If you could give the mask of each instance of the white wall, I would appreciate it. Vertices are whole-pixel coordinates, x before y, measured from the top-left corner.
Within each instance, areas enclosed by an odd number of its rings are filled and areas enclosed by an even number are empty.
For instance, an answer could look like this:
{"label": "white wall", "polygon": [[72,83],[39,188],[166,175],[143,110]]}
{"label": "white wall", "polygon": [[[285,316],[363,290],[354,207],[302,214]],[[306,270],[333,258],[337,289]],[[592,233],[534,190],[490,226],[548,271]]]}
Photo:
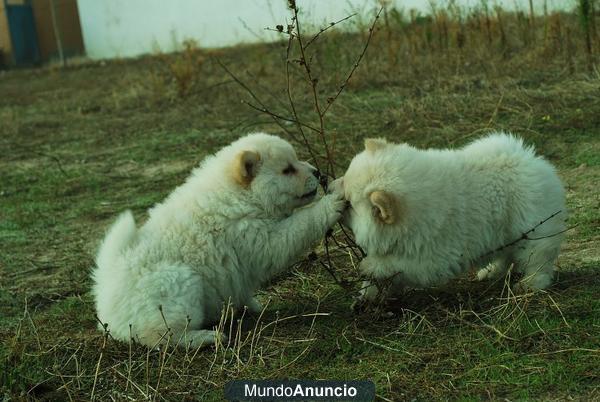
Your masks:
{"label": "white wall", "polygon": [[[168,52],[180,49],[181,43],[187,39],[195,39],[200,47],[222,47],[236,44],[276,39],[278,34],[263,28],[285,23],[289,16],[285,0],[77,0],[85,47],[88,57],[95,59],[122,57],[131,57],[154,52]],[[367,17],[377,6],[376,0],[296,0],[306,21],[310,21],[316,25],[340,19],[357,10]],[[406,10],[414,8],[426,13],[430,8],[429,0],[391,0],[395,5]],[[495,0],[507,9],[521,8],[528,9],[528,0]],[[547,0],[549,9],[573,7],[574,0]],[[469,7],[479,5],[481,0],[458,0],[459,4]],[[544,0],[533,0],[539,11]],[[437,0],[438,5],[445,5],[448,0]]]}

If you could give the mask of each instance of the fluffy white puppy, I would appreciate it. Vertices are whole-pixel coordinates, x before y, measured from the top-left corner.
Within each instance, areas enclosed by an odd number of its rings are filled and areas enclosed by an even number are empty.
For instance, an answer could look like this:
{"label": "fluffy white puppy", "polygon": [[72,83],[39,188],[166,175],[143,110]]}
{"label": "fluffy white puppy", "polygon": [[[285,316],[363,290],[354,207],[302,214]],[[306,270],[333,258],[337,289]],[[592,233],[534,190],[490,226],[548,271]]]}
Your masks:
{"label": "fluffy white puppy", "polygon": [[[551,283],[555,264],[564,235],[566,214],[564,189],[552,165],[535,154],[532,147],[524,146],[522,140],[506,133],[494,133],[457,150],[420,150],[406,144],[391,144],[382,139],[366,139],[365,150],[353,159],[344,177],[334,184],[343,187],[346,199],[352,204],[342,219],[354,232],[357,243],[366,250],[367,256],[359,266],[363,273],[377,280],[393,278],[393,288],[399,290],[405,286],[424,287],[443,283],[473,266],[481,267],[493,263],[478,273],[479,279],[502,275],[512,263],[525,274],[518,288],[543,289]],[[366,283],[365,299],[373,299],[378,293],[376,286]],[[526,234],[528,238],[515,242]],[[502,247],[513,242],[511,247]]]}
{"label": "fluffy white puppy", "polygon": [[260,133],[241,138],[203,161],[192,173],[185,183],[173,191],[165,201],[150,210],[147,222],[138,229],[130,211],[123,213],[109,231],[100,248],[96,260],[97,267],[93,272],[93,292],[100,321],[107,324],[112,337],[126,341],[132,336],[149,347],[165,339],[167,327],[171,329],[171,342],[195,347],[215,342],[217,332],[205,328],[219,320],[223,304],[229,301],[236,307],[246,306],[253,311],[260,311],[262,307],[254,297],[255,292],[271,278],[288,267],[338,220],[344,207],[343,193],[327,194],[312,205],[306,206],[316,198],[318,183],[316,170],[307,163],[299,161],[292,146],[281,138]]}

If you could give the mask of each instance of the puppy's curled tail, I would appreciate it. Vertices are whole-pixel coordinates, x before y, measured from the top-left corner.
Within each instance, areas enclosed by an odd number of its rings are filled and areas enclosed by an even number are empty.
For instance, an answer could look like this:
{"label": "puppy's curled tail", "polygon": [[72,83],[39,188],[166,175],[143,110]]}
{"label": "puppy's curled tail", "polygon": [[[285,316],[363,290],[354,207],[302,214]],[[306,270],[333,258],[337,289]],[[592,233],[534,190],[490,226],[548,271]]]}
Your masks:
{"label": "puppy's curled tail", "polygon": [[121,214],[110,228],[99,249],[96,261],[97,266],[105,268],[111,267],[114,263],[116,258],[131,242],[137,233],[137,229],[135,224],[134,217],[129,209]]}

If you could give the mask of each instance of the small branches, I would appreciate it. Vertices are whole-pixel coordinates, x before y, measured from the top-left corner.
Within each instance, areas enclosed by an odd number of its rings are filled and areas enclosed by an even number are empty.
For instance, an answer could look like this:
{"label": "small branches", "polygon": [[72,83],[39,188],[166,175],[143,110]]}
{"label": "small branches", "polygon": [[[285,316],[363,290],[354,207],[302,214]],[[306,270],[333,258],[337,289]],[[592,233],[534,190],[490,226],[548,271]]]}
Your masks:
{"label": "small branches", "polygon": [[[349,15],[321,28],[307,40],[302,28],[300,11],[295,1],[289,1],[288,5],[292,14],[290,23],[285,25],[280,24],[273,28],[265,28],[287,36],[287,43],[285,57],[285,73],[287,105],[286,113],[277,112],[266,104],[253,89],[239,78],[218,59],[217,62],[233,80],[243,88],[255,102],[242,101],[247,105],[257,111],[271,117],[274,121],[288,136],[291,140],[303,146],[310,155],[318,170],[330,177],[336,177],[335,144],[335,137],[327,132],[325,117],[332,105],[339,97],[363,60],[374,34],[376,24],[384,8],[379,9],[369,29],[369,34],[361,51],[344,80],[337,88],[333,94],[323,99],[322,94],[321,83],[331,81],[318,76],[312,62],[315,54],[308,54],[309,47],[314,46],[325,33],[334,27],[354,17],[356,13]],[[293,70],[294,66],[298,66],[303,76],[302,82],[307,84],[311,96],[312,106],[317,122],[313,124],[308,117],[300,117],[300,108],[294,95],[295,85]],[[295,130],[290,130],[283,122],[295,124]],[[325,166],[325,172],[320,168]]]}
{"label": "small branches", "polygon": [[[353,13],[337,21],[329,23],[330,24],[320,29],[318,33],[313,36],[304,46],[305,49],[309,47],[313,42],[317,40],[319,36],[328,30],[345,21],[348,20],[356,15],[356,13]],[[265,30],[293,36],[292,30],[294,26],[290,25],[287,26],[287,31],[285,31],[283,25],[276,25],[275,29],[269,27],[265,28]]]}
{"label": "small branches", "polygon": [[348,20],[356,15],[356,13],[353,13],[337,21],[333,22],[332,22],[327,26],[325,27],[320,29],[318,33],[313,36],[305,45],[304,48],[307,49],[312,43],[318,39],[318,37],[326,31],[343,22],[347,20]]}
{"label": "small branches", "polygon": [[[311,68],[310,62],[306,55],[306,49],[302,38],[300,24],[298,17],[298,9],[295,5],[292,10],[294,15],[293,20],[296,25],[296,34],[290,36],[290,45],[292,38],[295,38],[298,43],[301,56],[299,63],[304,69],[307,80],[311,88],[313,96],[314,107],[319,119],[319,134],[326,153],[328,166],[328,175],[335,178],[335,169],[333,165],[333,156],[327,141],[327,138],[325,134],[324,115],[321,110],[318,93],[317,86],[319,79],[313,76]],[[290,61],[288,57],[286,63],[289,66]],[[290,96],[291,105],[293,101]]]}
{"label": "small branches", "polygon": [[383,7],[379,9],[379,10],[375,17],[373,22],[369,30],[369,34],[366,42],[361,52],[345,80],[340,86],[338,90],[334,96],[327,99],[327,107],[323,110],[323,115],[325,115],[331,106],[337,99],[346,87],[348,83],[354,74],[356,70],[362,61],[371,42],[374,33],[374,29],[377,22],[380,17]]}
{"label": "small branches", "polygon": [[299,129],[301,135],[302,141],[306,147],[312,158],[316,161],[316,158],[302,129],[304,125],[297,118],[296,114],[294,114],[295,119],[283,117],[271,111],[261,99],[256,95],[254,91],[235,75],[218,59],[216,59],[217,62],[224,71],[239,85],[260,105],[260,107],[250,104],[252,103],[241,101],[256,110],[266,114],[273,118],[276,124],[294,141],[299,142],[299,140],[297,136],[281,123],[282,120],[296,123]]}
{"label": "small branches", "polygon": [[533,227],[527,231],[522,233],[520,237],[514,240],[484,254],[479,258],[482,258],[491,255],[510,247],[524,240],[539,240],[556,236],[565,232],[571,228],[549,235],[536,238],[529,237],[529,234],[533,233],[535,230],[548,221],[553,218],[560,214],[563,210],[559,210],[541,221]]}
{"label": "small branches", "polygon": [[95,392],[98,381],[100,370],[100,368],[104,353],[110,333],[108,329],[108,323],[102,323],[99,318],[95,316],[96,320],[100,323],[103,329],[103,334],[102,343],[95,368],[92,387],[90,397],[91,401],[95,400]]}
{"label": "small branches", "polygon": [[[335,137],[332,137],[331,146],[329,145],[325,129],[325,123],[324,119],[327,112],[346,87],[365,55],[374,33],[375,26],[383,10],[383,6],[379,9],[369,29],[369,34],[366,42],[362,50],[347,76],[333,96],[327,98],[326,105],[322,106],[320,102],[318,88],[319,78],[314,75],[311,68],[310,60],[307,56],[306,51],[309,45],[317,39],[319,35],[338,23],[342,22],[352,17],[352,15],[345,18],[324,28],[305,44],[302,36],[298,12],[298,8],[296,6],[292,8],[293,14],[293,20],[296,25],[296,32],[290,31],[290,44],[293,37],[297,41],[300,53],[300,58],[299,63],[303,68],[313,96],[314,109],[319,119],[319,136],[324,147],[327,158],[328,166],[328,175],[335,178],[334,154],[335,142]],[[294,102],[290,97],[290,103]],[[289,57],[287,62],[289,66]]]}
{"label": "small branches", "polygon": [[[299,144],[309,153],[312,162],[321,173],[323,190],[327,188],[327,177],[336,178],[335,146],[336,142],[335,134],[327,129],[326,115],[348,85],[365,56],[375,32],[375,27],[384,7],[378,10],[369,28],[367,38],[358,55],[342,82],[336,85],[332,95],[324,97],[325,88],[333,80],[320,77],[312,62],[316,54],[312,49],[326,32],[338,25],[354,17],[356,13],[347,16],[329,24],[307,39],[304,32],[299,9],[295,1],[289,0],[288,5],[292,15],[290,23],[277,25],[273,28],[266,29],[287,36],[287,44],[285,54],[285,92],[287,99],[286,111],[284,113],[276,111],[265,103],[254,89],[243,81],[217,58],[217,62],[226,73],[251,97],[252,101],[241,101],[258,112],[268,115],[287,135],[291,140]],[[300,82],[306,84],[312,103],[311,108],[314,113],[311,118],[299,115],[305,107],[300,107],[294,94],[297,82],[293,79],[299,74],[294,74],[294,68],[299,68],[302,79]],[[339,280],[333,271],[333,265],[330,253],[329,240],[332,236],[328,234],[325,239],[325,261],[320,261],[323,267],[342,288],[347,289],[350,282]],[[359,260],[366,254],[356,244],[348,233],[342,228],[341,233],[346,239],[346,245]],[[292,123],[295,127],[294,131],[283,123]],[[339,242],[334,238],[336,246],[340,246]]]}
{"label": "small branches", "polygon": [[[534,226],[522,233],[519,237],[514,240],[500,246],[479,256],[473,261],[479,261],[489,256],[515,245],[520,242],[525,240],[534,241],[553,237],[561,234],[573,228],[571,227],[552,234],[538,237],[531,237],[530,234],[535,232],[543,224],[556,217],[564,211],[559,210],[539,222]],[[385,295],[386,291],[393,286],[393,282],[397,277],[402,275],[402,271],[398,271],[388,277],[379,279],[368,277],[364,277],[364,279],[375,283],[367,286],[377,286],[380,294]],[[358,291],[360,291],[366,288],[364,287]],[[381,302],[383,302],[383,298],[382,296]],[[509,274],[510,272],[512,269],[509,269]]]}

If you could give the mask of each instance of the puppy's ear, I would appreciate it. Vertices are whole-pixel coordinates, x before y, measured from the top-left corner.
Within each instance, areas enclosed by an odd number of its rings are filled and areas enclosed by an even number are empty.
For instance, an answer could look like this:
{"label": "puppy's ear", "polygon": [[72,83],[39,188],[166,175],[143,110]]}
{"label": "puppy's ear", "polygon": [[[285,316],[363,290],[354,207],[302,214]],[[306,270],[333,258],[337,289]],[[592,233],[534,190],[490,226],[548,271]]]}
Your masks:
{"label": "puppy's ear", "polygon": [[400,207],[399,200],[393,195],[384,191],[375,191],[369,196],[372,206],[372,213],[375,219],[384,224],[392,224],[400,219]]}
{"label": "puppy's ear", "polygon": [[239,153],[234,160],[233,173],[233,177],[236,182],[242,186],[247,187],[255,177],[257,173],[261,158],[258,152],[245,150]]}
{"label": "puppy's ear", "polygon": [[378,150],[385,148],[388,144],[386,139],[384,138],[368,138],[364,140],[365,148],[368,152],[369,152],[373,153]]}

